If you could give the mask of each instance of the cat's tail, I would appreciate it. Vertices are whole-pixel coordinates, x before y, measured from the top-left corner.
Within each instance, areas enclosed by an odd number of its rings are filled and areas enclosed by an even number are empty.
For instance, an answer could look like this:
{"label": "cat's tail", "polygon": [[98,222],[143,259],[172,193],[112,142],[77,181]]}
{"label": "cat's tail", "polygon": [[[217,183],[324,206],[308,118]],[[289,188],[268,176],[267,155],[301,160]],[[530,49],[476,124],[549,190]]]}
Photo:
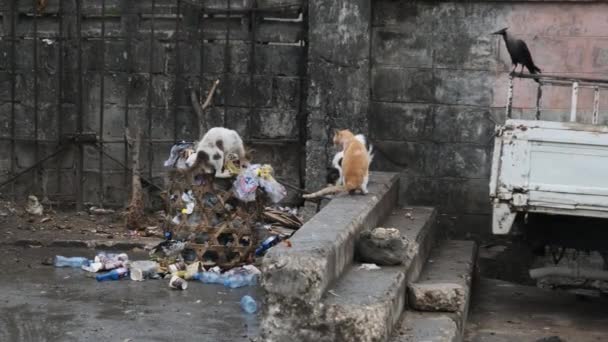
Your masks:
{"label": "cat's tail", "polygon": [[370,166],[372,162],[374,157],[374,152],[373,145],[371,144],[369,144],[368,155],[368,163]]}
{"label": "cat's tail", "polygon": [[304,194],[302,197],[306,199],[310,199],[320,197],[325,195],[334,194],[340,192],[346,191],[345,187],[341,185],[336,185],[338,186],[329,186],[314,193],[308,194]]}

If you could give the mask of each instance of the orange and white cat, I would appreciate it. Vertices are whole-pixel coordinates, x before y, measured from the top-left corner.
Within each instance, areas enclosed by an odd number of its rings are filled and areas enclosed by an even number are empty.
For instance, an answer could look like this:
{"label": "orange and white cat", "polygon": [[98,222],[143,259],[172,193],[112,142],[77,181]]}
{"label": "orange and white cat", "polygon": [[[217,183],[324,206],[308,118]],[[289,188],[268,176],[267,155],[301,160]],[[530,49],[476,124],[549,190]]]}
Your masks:
{"label": "orange and white cat", "polygon": [[360,190],[362,194],[368,194],[367,186],[369,179],[369,154],[364,143],[357,139],[353,133],[349,130],[336,130],[332,141],[335,145],[342,146],[343,153],[342,166],[342,171],[341,175],[343,181],[341,185],[330,186],[311,194],[302,195],[307,199],[348,191],[350,193]]}

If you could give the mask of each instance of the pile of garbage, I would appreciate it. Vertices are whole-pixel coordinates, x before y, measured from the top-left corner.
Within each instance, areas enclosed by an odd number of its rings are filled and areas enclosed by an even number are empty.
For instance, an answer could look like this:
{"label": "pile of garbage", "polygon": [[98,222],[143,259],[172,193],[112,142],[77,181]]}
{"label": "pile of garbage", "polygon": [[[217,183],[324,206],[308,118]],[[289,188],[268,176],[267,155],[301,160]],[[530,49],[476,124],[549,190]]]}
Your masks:
{"label": "pile of garbage", "polygon": [[186,160],[194,151],[194,143],[181,142],[172,147],[170,156],[164,165],[169,168],[168,177],[168,189],[165,194],[167,216],[164,231],[170,245],[180,250],[181,254],[165,255],[159,253],[156,257],[159,262],[167,264],[175,261],[181,257],[187,263],[198,261],[205,267],[219,266],[225,270],[250,262],[257,242],[253,230],[256,223],[261,222],[264,209],[270,203],[278,203],[287,195],[286,190],[273,176],[273,169],[271,165],[252,164],[245,167],[240,165],[236,156],[228,154],[223,167],[233,177],[229,178],[217,178],[212,174],[207,174],[199,169],[187,168]]}

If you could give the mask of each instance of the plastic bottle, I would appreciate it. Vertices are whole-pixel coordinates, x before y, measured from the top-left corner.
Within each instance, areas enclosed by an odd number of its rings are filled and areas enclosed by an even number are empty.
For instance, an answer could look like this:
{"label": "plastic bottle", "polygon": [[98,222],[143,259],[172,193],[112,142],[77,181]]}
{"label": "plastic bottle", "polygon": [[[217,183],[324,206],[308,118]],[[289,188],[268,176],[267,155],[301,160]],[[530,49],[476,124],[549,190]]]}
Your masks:
{"label": "plastic bottle", "polygon": [[241,298],[240,303],[242,309],[246,312],[250,314],[255,313],[257,310],[257,303],[251,296],[247,295],[246,295]]}
{"label": "plastic bottle", "polygon": [[68,267],[81,268],[84,264],[84,266],[88,266],[90,261],[86,258],[82,257],[66,257],[58,255],[56,255],[54,261],[54,266],[57,267]]}
{"label": "plastic bottle", "polygon": [[257,284],[257,274],[240,274],[236,273],[238,274],[233,274],[225,278],[223,282],[224,286],[231,288],[237,288],[245,286],[251,286]]}
{"label": "plastic bottle", "polygon": [[210,272],[206,271],[207,272],[201,272],[196,274],[196,276],[192,279],[197,279],[204,283],[209,284],[222,284],[224,280],[222,275],[218,273],[214,272]]}
{"label": "plastic bottle", "polygon": [[122,278],[127,276],[129,272],[127,268],[121,267],[122,268],[117,268],[109,272],[102,274],[97,275],[96,278],[97,281],[118,280]]}
{"label": "plastic bottle", "polygon": [[273,246],[280,242],[280,237],[277,235],[275,235],[270,237],[263,241],[261,245],[255,250],[255,255],[258,256],[262,255],[264,252]]}

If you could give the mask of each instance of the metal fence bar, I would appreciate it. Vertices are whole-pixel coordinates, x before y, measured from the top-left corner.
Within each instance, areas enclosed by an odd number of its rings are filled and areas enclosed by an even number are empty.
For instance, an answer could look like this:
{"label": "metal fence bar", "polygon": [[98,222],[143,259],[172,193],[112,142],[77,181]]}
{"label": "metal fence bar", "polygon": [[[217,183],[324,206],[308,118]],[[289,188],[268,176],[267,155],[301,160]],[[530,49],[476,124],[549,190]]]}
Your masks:
{"label": "metal fence bar", "polygon": [[[34,160],[39,161],[39,151],[38,132],[39,128],[38,115],[39,88],[38,61],[39,57],[38,56],[38,19],[39,13],[37,13],[37,1],[32,1],[33,5],[32,9],[33,13],[33,48],[34,70],[34,92],[33,96],[34,104],[33,112],[34,112],[34,151]],[[34,183],[36,187],[36,191],[39,191],[39,169],[37,166],[34,173]]]}
{"label": "metal fence bar", "polygon": [[[255,105],[255,81],[254,77],[256,70],[255,58],[256,38],[256,29],[257,17],[256,12],[252,10],[248,13],[250,13],[250,45],[249,68],[249,119],[250,121],[256,111],[254,109]],[[257,0],[252,0],[252,9],[255,9],[257,6]]]}
{"label": "metal fence bar", "polygon": [[513,92],[513,75],[509,75],[509,83],[507,99],[506,112],[506,117],[510,119],[512,116],[512,112]]}
{"label": "metal fence bar", "polygon": [[[16,91],[16,22],[18,14],[18,0],[13,0],[11,3],[10,24],[11,36],[10,61],[10,68],[11,70],[10,75],[11,83],[10,94],[11,98],[10,121],[10,134],[11,138],[10,151],[10,172],[11,176],[15,175],[16,169],[16,143],[15,139],[16,131],[15,101]],[[15,195],[15,188],[14,183],[11,186],[11,191],[13,198]]]}
{"label": "metal fence bar", "polygon": [[[305,188],[306,155],[307,129],[308,114],[306,106],[307,86],[308,60],[308,37],[306,36],[302,43],[304,47],[302,51],[299,68],[299,75],[300,81],[299,85],[300,89],[299,94],[298,121],[298,134],[300,159],[299,160],[299,184],[300,188]],[[307,7],[306,5],[302,7],[302,25],[304,25],[304,31],[307,36],[308,32],[308,16]]]}
{"label": "metal fence bar", "polygon": [[[201,8],[199,15],[199,29],[198,27],[199,33],[200,50],[199,71],[199,92],[201,99],[204,95],[203,87],[204,81],[204,32],[203,28],[204,22],[205,11]],[[196,138],[198,139],[202,138],[203,132],[199,131]],[[193,126],[195,126],[199,128],[203,126],[200,122]],[[202,117],[197,120],[204,120],[204,117]]]}
{"label": "metal fence bar", "polygon": [[178,38],[180,34],[181,22],[180,18],[181,14],[181,0],[176,0],[176,5],[177,9],[174,38],[175,64],[175,75],[173,97],[173,114],[172,112],[173,120],[173,135],[174,143],[177,143],[178,139],[178,122],[177,118],[178,114],[178,99],[180,92],[179,86],[180,82],[181,68],[181,57]]}
{"label": "metal fence bar", "polygon": [[[63,87],[64,69],[64,46],[65,42],[63,37],[64,33],[64,25],[63,20],[64,14],[64,0],[59,0],[58,21],[59,19],[59,40],[58,45],[59,53],[57,78],[58,76],[57,101],[57,145],[61,145],[61,139],[63,128],[63,95],[64,91]],[[57,157],[56,164],[56,185],[57,189],[61,189],[62,180],[61,173],[61,159]]]}
{"label": "metal fence bar", "polygon": [[224,54],[224,74],[223,87],[224,102],[224,106],[223,127],[226,127],[226,122],[228,114],[229,94],[230,83],[228,79],[230,70],[231,59],[229,42],[230,38],[230,29],[231,7],[231,0],[227,0],[227,13],[225,18],[226,24],[226,32]]}
{"label": "metal fence bar", "polygon": [[[131,28],[133,24],[129,24],[137,14],[133,14],[129,11],[127,11],[126,19],[127,23],[126,30],[126,44],[125,49],[127,52],[127,59],[126,57],[127,69],[126,87],[125,98],[124,125],[127,130],[130,124],[129,119],[129,96],[131,89],[131,76],[134,72],[133,59],[134,52],[132,35],[133,33]],[[127,137],[125,133],[123,140],[124,164],[129,163],[129,146]],[[130,176],[129,170],[125,169],[124,173],[123,182],[124,188],[128,188]],[[125,0],[128,8],[131,9],[137,0]]]}
{"label": "metal fence bar", "polygon": [[595,87],[594,90],[594,97],[593,112],[592,123],[594,124],[598,124],[599,122],[599,113],[600,95],[600,91],[599,87]]}
{"label": "metal fence bar", "polygon": [[572,87],[571,111],[570,116],[570,121],[572,122],[576,122],[577,111],[578,93],[579,89],[578,82],[573,82]]}
{"label": "metal fence bar", "polygon": [[[151,0],[151,8],[152,12],[151,23],[150,42],[149,61],[149,71],[147,107],[147,116],[148,124],[147,128],[148,138],[152,138],[152,107],[153,85],[152,79],[153,77],[154,50],[155,34],[155,20],[156,4],[155,0]],[[152,170],[153,150],[153,146],[151,141],[149,141],[148,146],[148,178],[152,178]]]}
{"label": "metal fence bar", "polygon": [[539,82],[537,85],[536,107],[536,120],[540,120],[540,110],[541,106],[542,90],[542,84]]}
{"label": "metal fence bar", "polygon": [[[82,0],[76,0],[76,24],[77,62],[78,82],[77,99],[77,132],[82,134],[83,128],[84,111],[83,104],[83,76],[82,53]],[[84,176],[83,172],[84,160],[84,147],[80,142],[77,146],[76,171],[77,181],[75,185],[76,199],[76,211],[82,211],[84,206],[83,195],[83,188]]]}
{"label": "metal fence bar", "polygon": [[105,53],[106,49],[105,36],[105,28],[106,0],[101,0],[101,51],[100,53],[101,57],[100,80],[100,100],[99,135],[100,141],[99,143],[101,148],[98,154],[99,160],[98,186],[99,188],[99,206],[102,207],[104,202],[105,195],[104,186],[104,157],[102,152],[103,148],[104,124],[104,113],[105,83]]}

